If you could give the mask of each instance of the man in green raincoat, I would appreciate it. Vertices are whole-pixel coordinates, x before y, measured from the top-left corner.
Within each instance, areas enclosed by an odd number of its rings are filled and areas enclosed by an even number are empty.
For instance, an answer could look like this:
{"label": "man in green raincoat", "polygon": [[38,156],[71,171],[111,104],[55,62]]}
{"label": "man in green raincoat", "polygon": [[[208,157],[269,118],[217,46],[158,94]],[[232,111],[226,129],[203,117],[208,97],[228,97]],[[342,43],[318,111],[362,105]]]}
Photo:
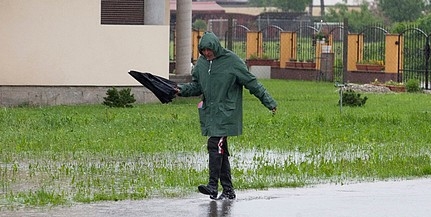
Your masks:
{"label": "man in green raincoat", "polygon": [[[192,82],[178,85],[178,95],[186,97],[191,96],[201,96],[202,100],[198,105],[199,116],[202,135],[209,137],[207,144],[209,156],[209,181],[207,185],[201,185],[197,188],[202,194],[210,195],[210,199],[235,199],[236,197],[232,183],[231,176],[231,170],[228,158],[229,154],[228,148],[227,137],[240,135],[242,133],[243,111],[243,87],[249,90],[249,92],[258,98],[265,107],[275,113],[277,106],[276,102],[254,75],[250,73],[244,61],[231,51],[222,47],[216,35],[211,32],[205,32],[199,43],[198,48],[201,55],[197,61],[192,71]],[[223,189],[222,193],[218,198],[218,183],[219,179]]]}

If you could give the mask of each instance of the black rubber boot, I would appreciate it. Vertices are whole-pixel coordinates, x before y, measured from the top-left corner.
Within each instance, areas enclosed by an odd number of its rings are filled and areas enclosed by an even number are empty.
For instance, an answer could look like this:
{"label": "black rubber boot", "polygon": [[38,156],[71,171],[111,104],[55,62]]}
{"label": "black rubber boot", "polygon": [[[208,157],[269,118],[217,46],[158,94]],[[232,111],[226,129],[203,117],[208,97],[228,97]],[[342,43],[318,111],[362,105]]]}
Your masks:
{"label": "black rubber boot", "polygon": [[232,191],[226,191],[225,193],[225,191],[216,199],[219,200],[228,200],[226,199],[232,200],[236,198],[236,194],[235,194],[234,190],[230,190]]}
{"label": "black rubber boot", "polygon": [[212,188],[212,187],[205,185],[199,185],[198,188],[199,192],[206,195],[209,195],[211,199],[217,199],[217,195],[218,195],[217,191]]}
{"label": "black rubber boot", "polygon": [[[218,154],[219,153],[210,152],[209,155],[209,178],[208,185],[204,186],[208,189],[206,191],[202,185],[199,187],[202,188],[204,192],[207,192],[211,199],[217,199],[218,189],[218,183],[220,176],[221,165],[222,159],[222,155]],[[203,193],[202,191],[199,192]]]}

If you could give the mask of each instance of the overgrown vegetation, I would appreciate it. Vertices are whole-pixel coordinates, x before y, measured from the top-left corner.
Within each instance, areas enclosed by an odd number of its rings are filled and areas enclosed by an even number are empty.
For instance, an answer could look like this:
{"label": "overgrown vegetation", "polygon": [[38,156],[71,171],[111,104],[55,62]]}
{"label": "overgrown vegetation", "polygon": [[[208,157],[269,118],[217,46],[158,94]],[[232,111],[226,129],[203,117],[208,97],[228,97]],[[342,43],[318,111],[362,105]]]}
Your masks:
{"label": "overgrown vegetation", "polygon": [[419,92],[421,91],[420,84],[419,80],[415,79],[410,79],[405,83],[407,92]]}
{"label": "overgrown vegetation", "polygon": [[106,94],[108,95],[102,99],[104,99],[104,100],[103,104],[110,107],[122,107],[120,108],[129,107],[133,107],[132,103],[136,101],[133,94],[131,94],[131,90],[130,88],[126,88],[119,90],[117,88],[113,87],[109,89],[108,89]]}
{"label": "overgrown vegetation", "polygon": [[[201,136],[196,106],[200,98],[179,98],[168,104],[154,103],[137,105],[129,109],[110,109],[102,105],[0,108],[1,147],[0,152],[0,209],[17,208],[24,206],[48,206],[105,200],[138,199],[156,197],[180,197],[197,191],[196,186],[207,182],[207,165],[206,138]],[[244,132],[242,136],[229,138],[233,179],[236,190],[298,186],[320,183],[342,183],[388,179],[398,179],[427,176],[431,174],[431,135],[428,130],[431,119],[431,102],[428,94],[419,93],[383,94],[366,93],[369,98],[365,107],[346,107],[341,115],[335,102],[340,98],[332,83],[278,80],[261,80],[279,104],[275,117],[253,96],[244,91]]]}

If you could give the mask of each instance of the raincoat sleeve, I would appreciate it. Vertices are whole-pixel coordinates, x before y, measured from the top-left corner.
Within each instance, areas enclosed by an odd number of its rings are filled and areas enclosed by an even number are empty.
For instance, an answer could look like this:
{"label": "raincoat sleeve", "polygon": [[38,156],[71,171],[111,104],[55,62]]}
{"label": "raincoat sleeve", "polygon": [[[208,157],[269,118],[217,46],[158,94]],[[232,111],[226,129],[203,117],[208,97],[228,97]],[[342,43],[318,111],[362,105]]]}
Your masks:
{"label": "raincoat sleeve", "polygon": [[249,90],[250,94],[252,94],[258,98],[265,107],[271,110],[277,107],[277,103],[272,97],[263,85],[258,81],[254,75],[249,72],[245,64],[239,64],[237,65],[238,71],[237,78],[240,84],[244,86],[245,88]]}
{"label": "raincoat sleeve", "polygon": [[202,94],[202,90],[200,85],[198,81],[198,77],[196,72],[195,74],[195,69],[193,69],[192,76],[192,81],[188,83],[184,83],[180,84],[177,85],[180,91],[179,91],[178,95],[180,96],[187,97],[194,96],[198,96]]}

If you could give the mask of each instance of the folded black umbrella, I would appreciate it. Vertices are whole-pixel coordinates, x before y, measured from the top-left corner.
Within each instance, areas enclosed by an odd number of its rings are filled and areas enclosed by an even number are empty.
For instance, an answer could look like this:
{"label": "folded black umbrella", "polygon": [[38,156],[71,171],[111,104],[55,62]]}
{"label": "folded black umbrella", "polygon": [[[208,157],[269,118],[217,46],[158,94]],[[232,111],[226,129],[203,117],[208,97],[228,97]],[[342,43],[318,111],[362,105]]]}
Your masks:
{"label": "folded black umbrella", "polygon": [[167,103],[171,102],[174,97],[175,99],[176,93],[175,87],[178,85],[174,82],[159,76],[146,72],[140,72],[132,70],[128,72],[130,75],[147,88],[163,103]]}

